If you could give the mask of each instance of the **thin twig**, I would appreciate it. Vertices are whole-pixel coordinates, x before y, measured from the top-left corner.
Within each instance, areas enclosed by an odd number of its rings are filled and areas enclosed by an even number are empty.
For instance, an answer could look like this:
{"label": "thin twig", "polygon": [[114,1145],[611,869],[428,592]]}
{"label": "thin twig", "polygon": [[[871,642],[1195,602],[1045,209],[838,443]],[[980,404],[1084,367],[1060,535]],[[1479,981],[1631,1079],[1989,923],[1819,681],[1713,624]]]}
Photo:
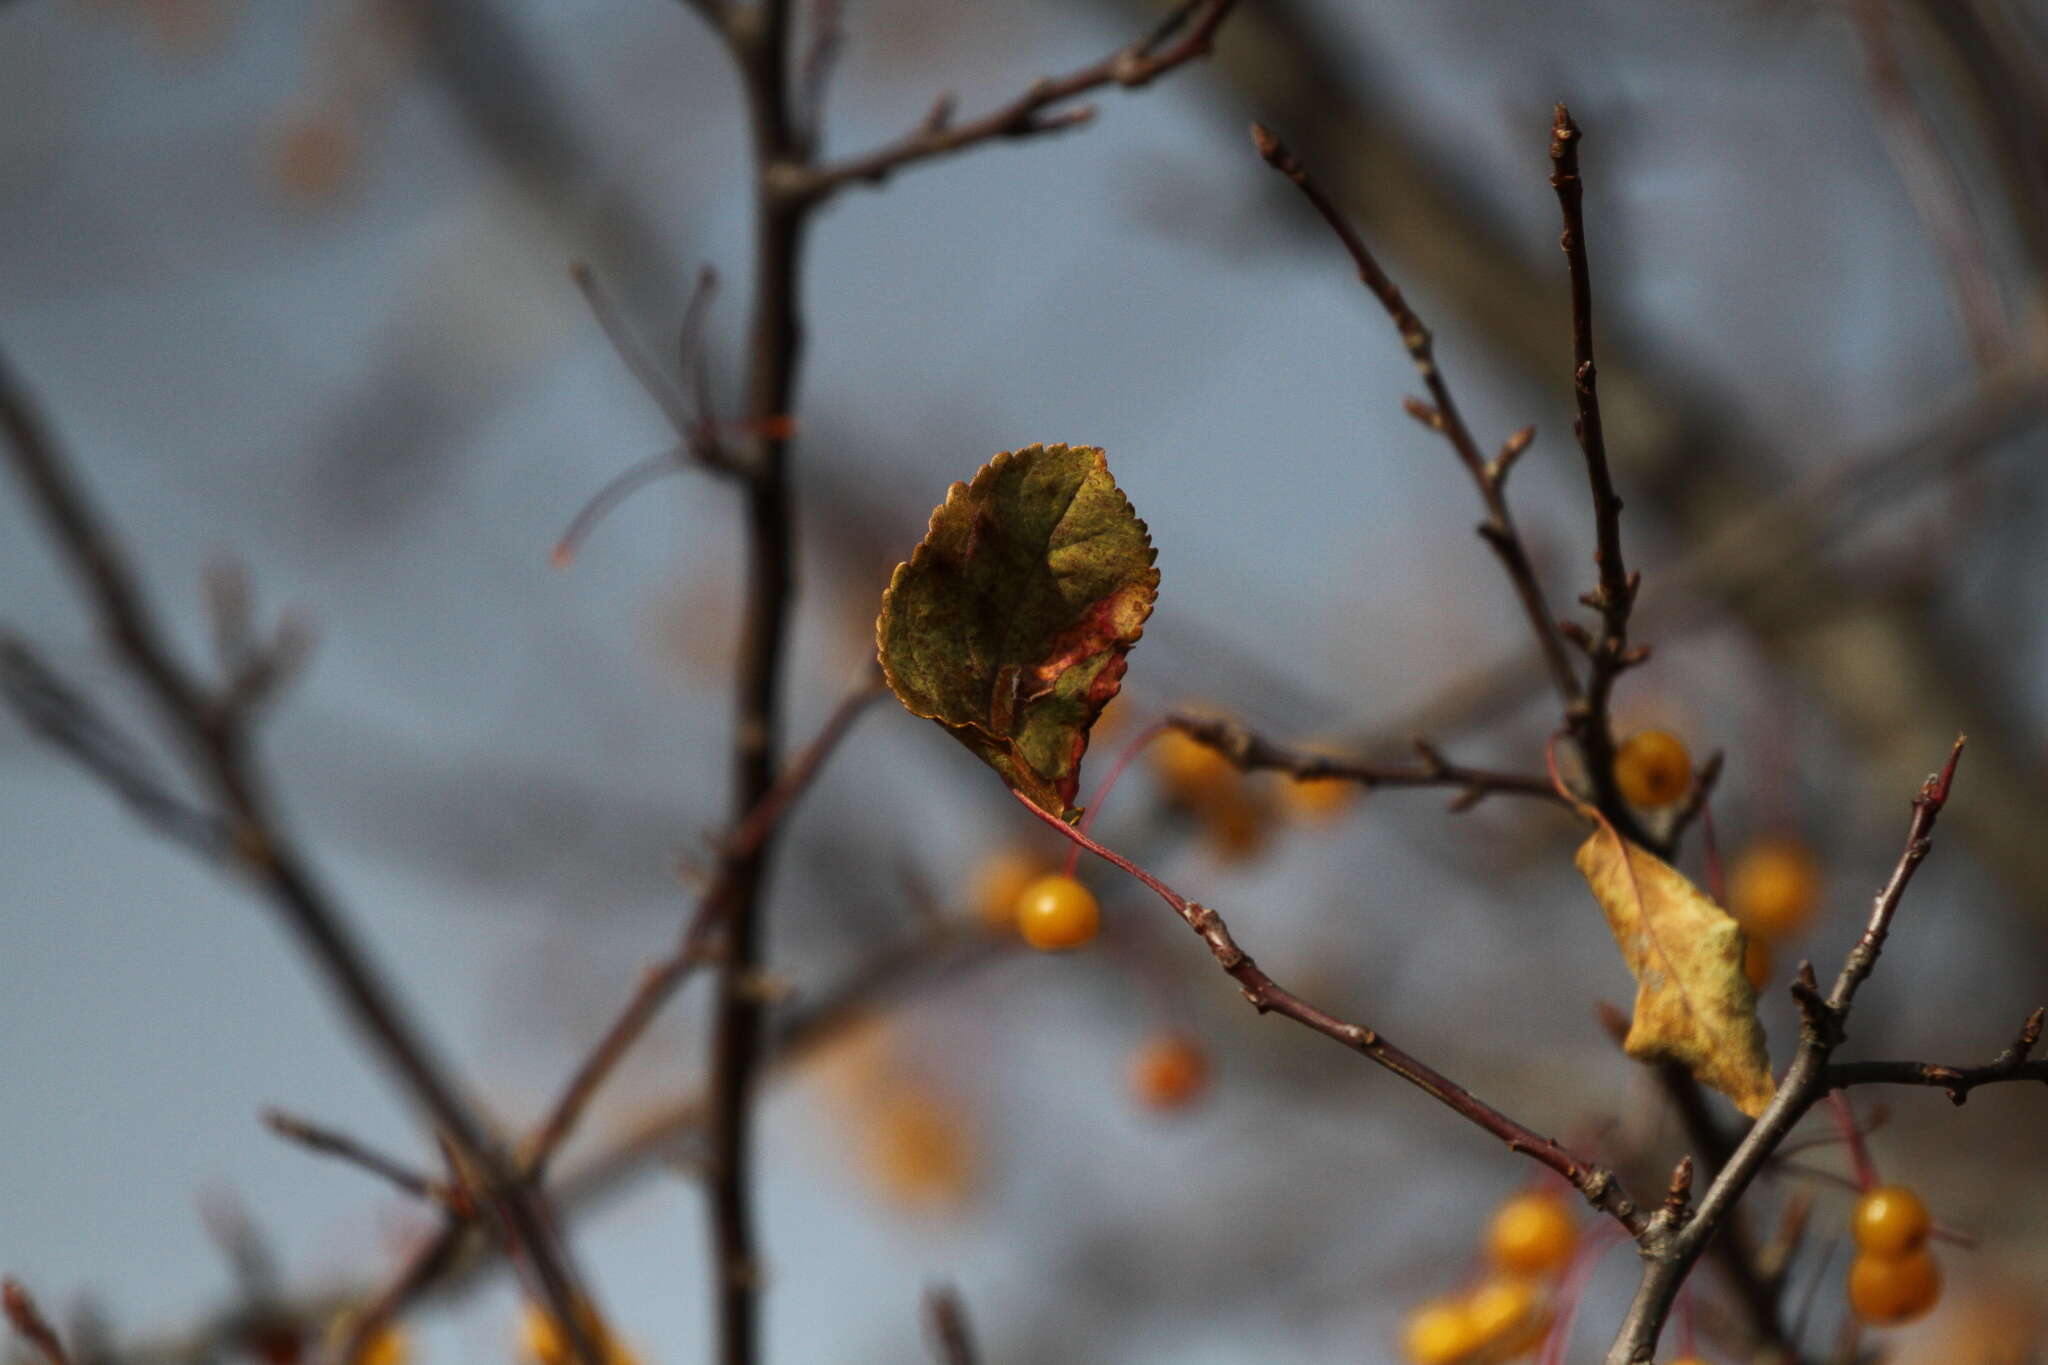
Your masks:
{"label": "thin twig", "polygon": [[1609,1169],[1582,1161],[1553,1139],[1542,1136],[1488,1104],[1384,1038],[1375,1030],[1335,1018],[1280,986],[1237,945],[1221,915],[1212,908],[1187,899],[1152,874],[1032,803],[1022,793],[1013,793],[1024,808],[1065,837],[1140,881],[1169,905],[1203,939],[1220,966],[1238,984],[1248,1003],[1260,1013],[1277,1013],[1363,1055],[1406,1080],[1515,1150],[1543,1164],[1577,1188],[1589,1204],[1614,1218],[1632,1234],[1639,1233],[1648,1222]]}
{"label": "thin twig", "polygon": [[1236,0],[1197,0],[1179,5],[1155,31],[1104,58],[1061,76],[1037,79],[1019,96],[981,117],[960,124],[952,121],[950,96],[942,96],[925,119],[910,132],[867,153],[816,166],[792,167],[778,179],[782,192],[793,198],[819,202],[853,183],[879,184],[904,167],[994,140],[1026,138],[1065,131],[1093,121],[1093,106],[1057,107],[1083,95],[1112,86],[1137,88],[1209,54],[1217,31],[1233,7]]}
{"label": "thin twig", "polygon": [[1429,403],[1410,400],[1409,413],[1445,438],[1476,485],[1489,516],[1478,530],[1503,564],[1560,698],[1569,707],[1581,700],[1581,686],[1549,608],[1530,556],[1510,516],[1504,492],[1508,460],[1490,463],[1463,419],[1433,354],[1433,337],[1339,208],[1286,147],[1267,128],[1254,123],[1251,134],[1262,158],[1295,185],[1332,230],[1354,263],[1361,281],[1386,311],[1429,393]]}
{"label": "thin twig", "polygon": [[1989,1063],[1973,1067],[1904,1061],[1868,1061],[1831,1064],[1826,1070],[1823,1081],[1832,1091],[1863,1084],[1893,1084],[1942,1088],[1955,1105],[1964,1105],[1970,1092],[1978,1086],[2014,1080],[2048,1082],[2048,1059],[2030,1060],[2030,1054],[2041,1038],[2045,1011],[2038,1007],[2024,1022],[2014,1042]]}
{"label": "thin twig", "polygon": [[261,1114],[264,1124],[281,1137],[324,1155],[332,1156],[355,1165],[386,1181],[411,1196],[445,1205],[454,1203],[453,1192],[446,1184],[427,1175],[345,1133],[320,1125],[278,1108],[269,1108]]}
{"label": "thin twig", "polygon": [[1379,787],[1449,787],[1457,790],[1453,808],[1462,812],[1495,793],[1531,797],[1570,808],[1569,804],[1544,776],[1496,771],[1451,762],[1424,740],[1415,740],[1419,761],[1410,765],[1374,764],[1279,745],[1234,720],[1181,714],[1170,717],[1169,724],[1222,754],[1241,770],[1284,772],[1299,780],[1338,780],[1356,783],[1369,790]]}
{"label": "thin twig", "polygon": [[1583,216],[1578,147],[1582,134],[1562,103],[1554,111],[1550,149],[1552,180],[1563,220],[1560,244],[1566,257],[1571,296],[1572,378],[1577,411],[1574,427],[1586,464],[1594,514],[1598,584],[1580,600],[1598,613],[1601,627],[1590,643],[1585,695],[1568,713],[1571,731],[1585,762],[1597,805],[1611,820],[1628,812],[1613,775],[1614,745],[1608,711],[1613,685],[1623,671],[1646,658],[1645,652],[1628,648],[1628,626],[1640,580],[1626,569],[1621,543],[1620,516],[1623,506],[1610,472],[1599,403],[1594,355],[1591,280]]}

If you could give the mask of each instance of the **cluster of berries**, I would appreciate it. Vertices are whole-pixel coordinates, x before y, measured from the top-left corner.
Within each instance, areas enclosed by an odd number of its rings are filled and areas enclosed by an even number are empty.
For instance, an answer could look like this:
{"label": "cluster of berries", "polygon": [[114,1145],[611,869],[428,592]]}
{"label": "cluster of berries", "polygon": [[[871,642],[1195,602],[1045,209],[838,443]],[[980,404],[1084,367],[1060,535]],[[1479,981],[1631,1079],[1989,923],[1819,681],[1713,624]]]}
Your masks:
{"label": "cluster of berries", "polygon": [[1508,1361],[1535,1350],[1549,1330],[1553,1312],[1548,1285],[1569,1265],[1580,1241],[1577,1221],[1563,1197],[1547,1190],[1522,1193],[1504,1201],[1490,1222],[1483,1241],[1487,1272],[1471,1289],[1427,1302],[1409,1316],[1403,1338],[1404,1359],[1411,1365],[1477,1365]]}
{"label": "cluster of berries", "polygon": [[1925,1205],[1911,1189],[1890,1184],[1869,1190],[1859,1198],[1852,1216],[1852,1234],[1859,1251],[1848,1274],[1847,1295],[1851,1309],[1862,1321],[1875,1325],[1893,1325],[1913,1321],[1933,1309],[1941,1294],[1941,1274],[1927,1246],[1933,1223]]}

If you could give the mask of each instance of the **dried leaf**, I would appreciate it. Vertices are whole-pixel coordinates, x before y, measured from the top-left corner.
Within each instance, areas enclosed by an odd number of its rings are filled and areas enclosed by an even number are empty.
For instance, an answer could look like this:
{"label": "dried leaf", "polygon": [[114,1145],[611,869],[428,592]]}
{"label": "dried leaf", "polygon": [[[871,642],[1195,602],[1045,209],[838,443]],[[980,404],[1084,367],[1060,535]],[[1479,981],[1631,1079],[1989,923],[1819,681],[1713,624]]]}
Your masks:
{"label": "dried leaf", "polygon": [[1756,993],[1743,971],[1744,937],[1736,921],[1663,860],[1623,840],[1604,824],[1578,850],[1575,861],[1605,912],[1611,931],[1638,985],[1633,1020],[1623,1046],[1629,1055],[1643,1061],[1673,1061],[1686,1066],[1699,1081],[1727,1095],[1743,1113],[1755,1118],[1776,1090],[1756,1009]]}
{"label": "dried leaf", "polygon": [[953,484],[911,559],[897,567],[882,603],[876,638],[886,680],[908,710],[939,723],[998,771],[1009,785],[1046,811],[1072,820],[1081,762],[1092,723],[1119,689],[1126,662],[1156,599],[1159,577],[1147,531],[1111,478],[1101,449],[1054,445],[998,454],[971,482]]}

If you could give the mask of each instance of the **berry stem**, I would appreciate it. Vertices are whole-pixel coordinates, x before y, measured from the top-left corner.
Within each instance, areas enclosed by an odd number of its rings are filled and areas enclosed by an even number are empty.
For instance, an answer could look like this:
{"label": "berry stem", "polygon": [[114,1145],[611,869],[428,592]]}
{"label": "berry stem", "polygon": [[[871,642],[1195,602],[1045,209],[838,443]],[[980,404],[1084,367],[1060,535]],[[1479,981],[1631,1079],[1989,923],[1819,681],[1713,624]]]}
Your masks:
{"label": "berry stem", "polygon": [[[1103,804],[1129,766],[1150,743],[1172,727],[1162,720],[1149,726],[1132,739],[1119,754],[1102,784],[1078,824],[1079,831],[1085,835],[1089,832]],[[1069,846],[1061,871],[1064,876],[1074,877],[1083,845],[1074,843]]]}
{"label": "berry stem", "polygon": [[1827,1097],[1829,1111],[1840,1131],[1851,1157],[1857,1188],[1866,1193],[1879,1185],[1879,1177],[1869,1152],[1864,1133],[1857,1124],[1851,1104],[1846,1095],[1839,1091],[1831,1091]]}

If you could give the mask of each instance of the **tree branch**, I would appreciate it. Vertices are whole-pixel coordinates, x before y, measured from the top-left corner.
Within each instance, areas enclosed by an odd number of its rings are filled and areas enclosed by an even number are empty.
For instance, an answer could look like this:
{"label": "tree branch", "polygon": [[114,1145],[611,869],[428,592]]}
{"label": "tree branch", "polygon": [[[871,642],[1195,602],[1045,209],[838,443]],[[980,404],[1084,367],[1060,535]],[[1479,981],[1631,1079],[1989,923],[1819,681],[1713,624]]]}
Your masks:
{"label": "tree branch", "polygon": [[1387,312],[1429,394],[1429,403],[1409,400],[1409,414],[1446,438],[1478,489],[1489,516],[1478,529],[1505,568],[1559,696],[1569,708],[1582,700],[1581,685],[1555,624],[1530,557],[1511,519],[1504,492],[1506,474],[1514,453],[1527,441],[1511,442],[1500,460],[1488,461],[1460,413],[1434,356],[1432,336],[1344,215],[1284,145],[1263,125],[1253,124],[1252,137],[1263,159],[1295,185],[1332,230],[1355,264],[1361,281]]}
{"label": "tree branch", "polygon": [[230,837],[214,861],[234,870],[260,890],[293,933],[375,1052],[403,1084],[414,1103],[476,1173],[514,1243],[529,1260],[547,1304],[566,1322],[574,1356],[583,1365],[601,1365],[600,1356],[574,1316],[582,1295],[535,1199],[357,940],[347,918],[316,879],[273,809],[253,756],[247,705],[232,705],[234,683],[217,692],[199,681],[176,660],[115,537],[73,481],[52,438],[6,365],[0,359],[0,431],[4,431],[9,460],[60,553],[78,579],[119,657],[153,703],[166,732],[182,751],[195,781],[207,787]]}
{"label": "tree branch", "polygon": [[1237,945],[1221,915],[1213,909],[1187,899],[1142,868],[1013,791],[1024,808],[1066,838],[1140,881],[1169,905],[1209,947],[1219,966],[1238,984],[1248,1003],[1260,1013],[1277,1013],[1364,1056],[1411,1083],[1515,1151],[1531,1157],[1574,1185],[1592,1207],[1610,1215],[1633,1235],[1642,1232],[1649,1218],[1635,1205],[1610,1169],[1583,1162],[1553,1139],[1542,1136],[1498,1110],[1384,1038],[1375,1030],[1335,1018],[1280,986]]}
{"label": "tree branch", "polygon": [[1830,993],[1823,998],[1807,964],[1793,990],[1803,1018],[1799,1049],[1771,1102],[1736,1148],[1686,1221],[1656,1220],[1638,1236],[1645,1271],[1618,1335],[1605,1358],[1606,1365],[1647,1365],[1685,1278],[1759,1172],[1806,1112],[1828,1092],[1828,1060],[1840,1041],[1856,993],[1874,967],[1906,889],[1931,848],[1931,833],[1949,794],[1962,745],[1958,739],[1942,771],[1925,781],[1915,799],[1904,850],[1874,904],[1862,936],[1850,951]]}
{"label": "tree branch", "polygon": [[1832,1064],[1825,1070],[1824,1083],[1830,1091],[1863,1084],[1892,1084],[1937,1087],[1946,1091],[1951,1101],[1960,1107],[1977,1086],[2013,1080],[2048,1082],[2048,1059],[2030,1060],[2030,1054],[2041,1038],[2045,1011],[2038,1007],[2024,1022],[2013,1044],[1988,1063],[1972,1067],[1903,1061],[1869,1061]]}
{"label": "tree branch", "polygon": [[1414,740],[1420,761],[1411,765],[1373,764],[1280,746],[1234,720],[1177,714],[1167,723],[1220,753],[1244,771],[1270,770],[1286,773],[1300,780],[1330,779],[1354,782],[1369,790],[1379,787],[1447,787],[1457,789],[1452,809],[1463,812],[1495,793],[1535,798],[1570,809],[1569,802],[1545,776],[1503,772],[1452,763],[1425,740]]}
{"label": "tree branch", "polygon": [[980,118],[956,125],[952,120],[953,101],[950,94],[940,96],[918,128],[867,153],[813,167],[794,169],[780,178],[784,192],[796,199],[820,202],[852,183],[880,184],[899,169],[998,139],[1017,139],[1061,132],[1092,122],[1094,107],[1055,108],[1077,97],[1112,85],[1135,89],[1210,53],[1216,33],[1236,0],[1195,0],[1180,5],[1150,34],[1100,60],[1059,77],[1039,79],[1017,97]]}

